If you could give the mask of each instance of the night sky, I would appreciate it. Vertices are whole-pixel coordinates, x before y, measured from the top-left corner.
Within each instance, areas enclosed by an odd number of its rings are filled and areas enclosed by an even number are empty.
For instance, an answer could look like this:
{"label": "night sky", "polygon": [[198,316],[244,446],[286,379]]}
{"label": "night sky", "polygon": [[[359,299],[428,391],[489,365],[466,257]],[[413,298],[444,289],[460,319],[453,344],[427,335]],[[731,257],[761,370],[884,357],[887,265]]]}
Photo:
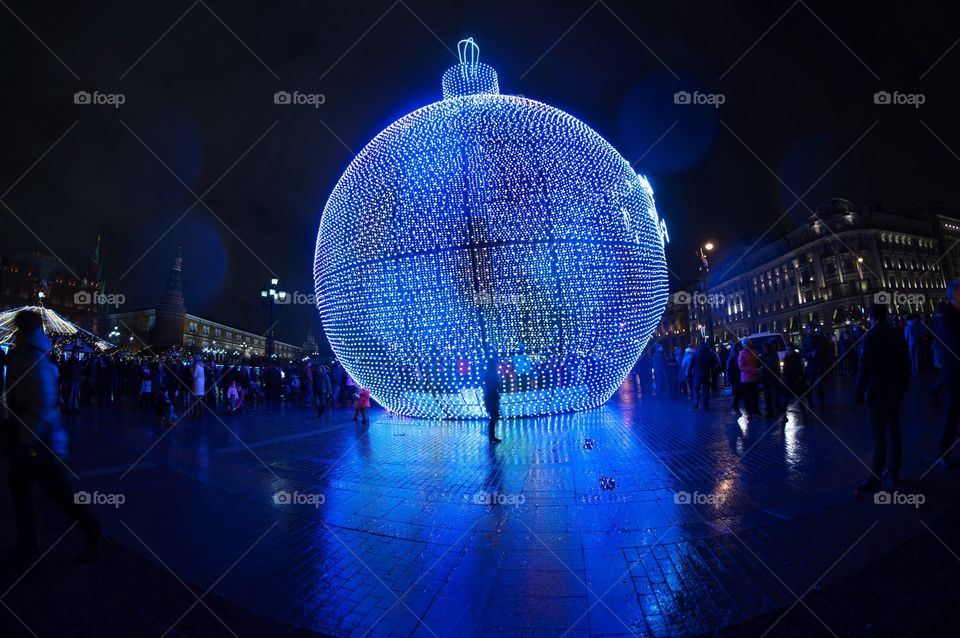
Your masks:
{"label": "night sky", "polygon": [[[423,2],[105,2],[41,3],[11,0],[0,13],[3,86],[0,192],[5,203],[5,251],[32,250],[41,241],[71,266],[86,263],[98,234],[103,234],[108,291],[127,296],[126,310],[155,305],[179,244],[183,245],[187,311],[256,332],[266,330],[266,311],[259,305],[259,290],[273,271],[287,290],[311,294],[314,240],[323,203],[354,153],[397,117],[440,98],[440,74],[455,61],[456,41],[472,35],[480,46],[481,60],[497,68],[502,92],[528,96],[566,110],[592,126],[649,178],[672,238],[667,253],[673,287],[695,276],[694,249],[708,238],[718,243],[720,257],[739,253],[793,206],[768,237],[776,237],[830,196],[897,209],[925,198],[960,203],[960,131],[953,87],[960,65],[960,11],[955,3],[801,2]],[[319,321],[312,306],[282,308],[276,337],[298,344]],[[278,91],[324,94],[323,105],[276,105],[272,96]],[[873,104],[875,91],[924,94],[922,106]],[[74,104],[75,91],[124,94],[122,106]],[[674,104],[676,91],[723,94],[722,106]]]}

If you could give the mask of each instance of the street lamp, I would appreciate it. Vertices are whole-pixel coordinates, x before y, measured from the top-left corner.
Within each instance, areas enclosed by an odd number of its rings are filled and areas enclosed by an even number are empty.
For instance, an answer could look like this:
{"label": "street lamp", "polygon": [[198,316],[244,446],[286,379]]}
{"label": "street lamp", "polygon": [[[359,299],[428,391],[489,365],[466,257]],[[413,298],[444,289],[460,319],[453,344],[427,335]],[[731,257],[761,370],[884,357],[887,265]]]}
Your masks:
{"label": "street lamp", "polygon": [[701,294],[701,309],[706,316],[706,323],[707,335],[712,341],[714,336],[714,330],[712,313],[712,309],[709,302],[706,298],[706,289],[707,279],[709,272],[709,262],[707,254],[715,249],[715,244],[710,241],[706,241],[696,252],[699,263],[699,291]]}
{"label": "street lamp", "polygon": [[278,303],[287,303],[287,293],[278,288],[279,281],[277,277],[272,277],[269,281],[269,285],[261,290],[261,299],[269,308],[269,324],[266,340],[266,354],[267,358],[271,358],[274,353],[274,306]]}

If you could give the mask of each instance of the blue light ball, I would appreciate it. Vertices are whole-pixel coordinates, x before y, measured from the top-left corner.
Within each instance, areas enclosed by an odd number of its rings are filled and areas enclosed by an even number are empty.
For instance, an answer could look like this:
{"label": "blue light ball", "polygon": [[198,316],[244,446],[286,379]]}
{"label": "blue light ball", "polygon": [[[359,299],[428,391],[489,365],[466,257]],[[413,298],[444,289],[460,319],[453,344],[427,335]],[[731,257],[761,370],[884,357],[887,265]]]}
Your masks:
{"label": "blue light ball", "polygon": [[375,137],[351,162],[326,202],[317,238],[314,272],[318,306],[331,347],[348,372],[381,404],[398,414],[431,418],[483,418],[483,373],[490,358],[497,358],[502,382],[501,411],[504,416],[528,416],[592,408],[608,401],[636,362],[661,318],[667,296],[666,231],[658,216],[650,186],[598,133],[564,111],[521,97],[501,94],[492,68],[469,60],[449,69],[443,80],[444,99],[403,116]]}

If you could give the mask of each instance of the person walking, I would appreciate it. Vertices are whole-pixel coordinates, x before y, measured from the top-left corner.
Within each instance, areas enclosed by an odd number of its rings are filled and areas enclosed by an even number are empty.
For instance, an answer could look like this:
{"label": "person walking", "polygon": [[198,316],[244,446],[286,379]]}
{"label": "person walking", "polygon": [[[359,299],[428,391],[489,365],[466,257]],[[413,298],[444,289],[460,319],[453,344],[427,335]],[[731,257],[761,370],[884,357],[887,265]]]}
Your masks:
{"label": "person walking", "polygon": [[664,348],[662,344],[658,344],[654,352],[652,365],[653,369],[655,390],[659,400],[664,401],[668,399],[667,360],[667,356],[664,352]]}
{"label": "person walking", "polygon": [[332,408],[338,408],[343,399],[342,395],[344,390],[344,386],[346,382],[346,372],[338,360],[335,360],[330,371],[330,375],[332,402]]}
{"label": "person walking", "polygon": [[[874,442],[874,452],[871,475],[868,479],[857,487],[857,492],[877,492],[883,487],[884,467],[890,484],[898,483],[902,459],[902,442],[900,426],[901,403],[911,377],[911,362],[906,342],[898,329],[888,323],[888,307],[884,304],[874,304],[871,309],[872,326],[864,338],[855,392],[855,405],[868,404]],[[888,440],[890,453],[888,463]]]}
{"label": "person walking", "polygon": [[675,400],[679,398],[680,386],[680,366],[675,357],[671,356],[666,358],[666,379],[665,398],[671,400]]}
{"label": "person walking", "polygon": [[649,350],[641,356],[635,369],[641,397],[643,398],[652,397],[651,385],[652,381],[653,353]]}
{"label": "person walking", "polygon": [[781,377],[784,387],[789,394],[785,397],[782,406],[785,413],[791,398],[798,398],[798,409],[804,410],[804,401],[799,397],[803,397],[806,390],[806,380],[802,358],[798,351],[791,345],[784,356]]}
{"label": "person walking", "polygon": [[205,394],[205,372],[201,355],[197,354],[194,358],[193,366],[191,371],[192,387],[192,405],[191,416],[199,419],[202,415],[202,404]]}
{"label": "person walking", "polygon": [[698,411],[701,407],[705,410],[709,410],[709,402],[713,379],[717,369],[717,359],[712,347],[712,342],[708,339],[699,345],[692,358],[691,369],[694,399],[694,409]]}
{"label": "person walking", "polygon": [[680,391],[680,395],[684,397],[693,397],[693,391],[692,385],[693,371],[692,367],[693,361],[694,349],[688,346],[684,351],[682,360],[680,366],[680,381],[679,385]]}
{"label": "person walking", "polygon": [[909,354],[912,376],[918,376],[920,373],[920,357],[922,334],[922,329],[918,315],[913,314],[908,317],[904,331],[904,335]]}
{"label": "person walking", "polygon": [[808,333],[802,343],[802,355],[806,362],[806,372],[808,380],[809,392],[815,395],[821,410],[825,409],[825,391],[826,385],[824,377],[829,372],[832,356],[833,346],[829,339],[812,322],[808,324]]}
{"label": "person walking", "polygon": [[952,280],[946,288],[947,303],[943,309],[937,331],[937,335],[944,353],[941,359],[940,390],[944,395],[945,408],[943,413],[942,434],[940,442],[938,463],[942,468],[949,469],[957,467],[957,462],[953,453],[960,417],[960,362],[954,354],[960,352],[960,280]]}
{"label": "person walking", "polygon": [[734,415],[738,417],[741,415],[740,408],[741,401],[743,400],[743,388],[741,378],[741,372],[738,360],[739,354],[743,349],[742,345],[738,339],[730,349],[726,364],[726,377],[729,381],[731,387],[732,405],[731,409]]}
{"label": "person walking", "polygon": [[325,366],[318,366],[313,373],[313,392],[315,404],[317,411],[317,419],[323,416],[331,399],[331,388],[330,379]]}
{"label": "person walking", "polygon": [[498,362],[495,358],[491,358],[484,374],[483,384],[484,394],[484,405],[489,416],[488,433],[488,438],[491,443],[498,443],[503,441],[495,436],[495,426],[500,417],[500,408],[501,380],[498,368]]}
{"label": "person walking", "polygon": [[745,403],[748,415],[753,416],[759,415],[759,398],[758,385],[760,377],[759,366],[759,360],[754,351],[752,340],[747,340],[738,356],[738,362],[741,373],[741,381]]}
{"label": "person walking", "polygon": [[149,367],[145,366],[142,370],[140,387],[139,392],[139,410],[149,409],[153,402],[152,381],[151,372]]}
{"label": "person walking", "polygon": [[3,422],[3,453],[9,459],[8,484],[11,495],[17,534],[17,543],[7,551],[7,556],[16,559],[31,559],[39,552],[32,492],[35,485],[65,514],[74,521],[87,542],[81,558],[85,560],[97,559],[102,528],[86,506],[77,503],[64,475],[62,462],[58,456],[67,453],[67,436],[57,410],[57,368],[49,356],[51,345],[42,328],[42,317],[35,312],[22,311],[15,317],[16,343],[9,356],[8,377],[15,380],[8,385],[7,401],[12,417]]}
{"label": "person walking", "polygon": [[781,389],[782,385],[780,375],[780,364],[778,352],[772,344],[768,342],[763,345],[760,356],[761,370],[761,381],[765,400],[766,418],[778,418],[782,413]]}
{"label": "person walking", "polygon": [[357,404],[355,410],[355,414],[353,420],[356,421],[359,414],[362,423],[361,424],[365,426],[369,424],[368,412],[370,408],[371,402],[370,391],[365,388],[360,388],[358,392]]}

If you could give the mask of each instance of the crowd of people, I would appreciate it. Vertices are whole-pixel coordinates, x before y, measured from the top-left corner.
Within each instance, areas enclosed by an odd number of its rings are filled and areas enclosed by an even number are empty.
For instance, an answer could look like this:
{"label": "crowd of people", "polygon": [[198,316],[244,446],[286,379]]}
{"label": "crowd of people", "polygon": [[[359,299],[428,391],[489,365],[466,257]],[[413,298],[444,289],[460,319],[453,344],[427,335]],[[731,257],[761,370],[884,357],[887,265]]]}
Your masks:
{"label": "crowd of people", "polygon": [[205,360],[198,354],[186,359],[176,356],[153,357],[123,356],[111,354],[69,352],[60,353],[53,361],[57,371],[57,405],[63,413],[78,413],[85,409],[111,404],[127,403],[143,410],[156,410],[158,418],[171,425],[177,421],[177,411],[184,410],[184,416],[199,418],[210,411],[220,411],[229,416],[238,414],[248,405],[285,400],[295,405],[314,407],[319,417],[333,407],[354,408],[357,419],[367,420],[366,412],[369,408],[369,392],[359,387],[338,361],[320,362],[309,360],[296,363],[271,363],[266,365],[226,364]]}
{"label": "crowd of people", "polygon": [[856,377],[852,403],[867,406],[874,438],[874,452],[871,473],[857,489],[860,494],[898,483],[903,451],[900,421],[901,405],[912,378],[935,370],[938,375],[929,394],[945,394],[937,465],[946,469],[960,468],[960,456],[955,451],[960,420],[960,281],[954,281],[946,288],[946,300],[930,315],[890,316],[887,305],[875,304],[870,309],[870,322],[850,322],[833,334],[810,323],[798,343],[790,343],[776,335],[759,335],[715,345],[710,337],[685,348],[667,349],[662,342],[653,344],[634,369],[641,396],[664,401],[689,400],[694,410],[709,409],[712,394],[730,395],[730,409],[735,416],[761,417],[780,420],[793,402],[802,413],[825,408],[827,380],[833,375]]}
{"label": "crowd of people", "polygon": [[[36,537],[29,494],[35,483],[74,521],[87,540],[86,557],[95,557],[101,529],[87,509],[73,501],[59,462],[67,447],[59,415],[122,401],[144,410],[154,409],[160,422],[171,427],[188,415],[199,419],[206,413],[237,415],[246,405],[280,401],[314,410],[319,418],[332,408],[354,409],[353,419],[369,424],[370,392],[357,384],[338,361],[231,365],[207,361],[199,354],[186,360],[176,357],[122,357],[114,355],[66,352],[56,360],[38,314],[24,311],[17,316],[16,344],[4,365],[15,382],[6,386],[7,417],[0,424],[0,449],[9,461],[9,480],[17,522],[18,552],[35,553]],[[852,322],[834,335],[811,323],[798,344],[790,344],[779,335],[758,335],[715,345],[709,337],[690,347],[669,349],[657,342],[640,358],[635,371],[641,397],[666,401],[689,400],[694,410],[709,410],[712,396],[729,393],[733,414],[775,419],[783,417],[792,401],[801,412],[826,407],[825,380],[833,374],[855,376],[854,404],[867,404],[874,437],[872,472],[857,491],[876,492],[885,482],[896,484],[902,463],[901,404],[912,378],[934,368],[940,372],[930,394],[945,396],[938,462],[942,468],[960,467],[955,449],[960,421],[960,281],[951,282],[946,289],[947,300],[932,316],[889,317],[887,305],[873,305],[869,325]],[[500,417],[500,395],[532,376],[521,353],[511,361],[516,374],[510,374],[496,357],[490,359],[482,375],[484,405],[489,416],[488,436],[492,444],[501,442],[494,432]]]}
{"label": "crowd of people", "polygon": [[143,410],[154,410],[160,423],[172,427],[188,415],[197,418],[221,412],[228,416],[240,413],[246,404],[286,400],[287,404],[315,410],[318,418],[334,407],[353,409],[353,419],[369,425],[370,391],[359,386],[338,361],[324,362],[309,360],[281,365],[276,362],[261,366],[223,364],[205,360],[198,354],[186,360],[173,356],[151,358],[74,352],[59,353],[44,332],[40,315],[26,310],[17,315],[15,342],[9,354],[0,356],[0,378],[5,379],[3,418],[0,422],[0,453],[8,460],[8,485],[12,495],[18,541],[7,553],[17,559],[36,557],[38,552],[34,510],[31,495],[34,486],[39,486],[50,500],[75,521],[87,542],[83,559],[97,558],[102,529],[86,506],[76,501],[63,473],[63,460],[70,450],[60,414],[97,409],[112,402]]}
{"label": "crowd of people", "polygon": [[[824,380],[834,375],[855,377],[858,373],[864,338],[870,326],[860,322],[851,322],[835,334],[829,334],[820,326],[809,323],[797,344],[764,335],[716,343],[708,337],[686,347],[666,348],[663,342],[652,344],[641,358],[634,371],[642,396],[667,401],[690,399],[694,409],[708,409],[711,396],[720,392],[732,398],[731,412],[739,416],[742,411],[751,416],[778,418],[784,414],[789,403],[797,397],[804,397],[803,406],[826,406]],[[933,315],[889,318],[885,321],[898,329],[907,345],[912,377],[939,366],[941,343],[936,337],[934,327],[940,312]]]}

